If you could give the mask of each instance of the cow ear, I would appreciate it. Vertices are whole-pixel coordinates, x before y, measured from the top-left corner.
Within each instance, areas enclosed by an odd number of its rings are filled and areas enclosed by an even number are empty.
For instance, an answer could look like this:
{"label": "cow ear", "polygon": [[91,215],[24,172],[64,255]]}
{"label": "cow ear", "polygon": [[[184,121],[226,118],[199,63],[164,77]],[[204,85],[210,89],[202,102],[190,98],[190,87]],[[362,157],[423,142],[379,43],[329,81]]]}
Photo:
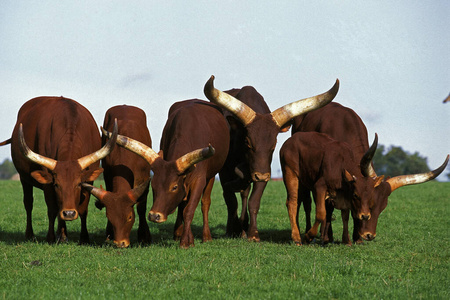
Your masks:
{"label": "cow ear", "polygon": [[95,206],[100,210],[107,205],[108,201],[109,201],[107,195],[108,197],[109,192],[105,191],[101,185],[100,188],[95,187],[87,183],[82,183],[81,186],[87,191],[94,196],[98,200],[95,202]]}
{"label": "cow ear", "polygon": [[91,182],[98,178],[98,176],[102,173],[104,169],[103,168],[99,168],[95,170],[87,170],[83,177],[84,177],[82,181],[85,182]]}
{"label": "cow ear", "polygon": [[346,170],[344,170],[344,177],[347,182],[352,182],[356,181],[356,177],[350,173]]}
{"label": "cow ear", "polygon": [[31,172],[31,175],[35,180],[41,184],[49,184],[53,182],[53,179],[51,175],[48,171],[44,171],[40,170],[41,171],[35,171]]}
{"label": "cow ear", "polygon": [[284,132],[283,133],[288,131],[289,130],[291,126],[291,122],[289,122],[287,123],[280,128],[280,132]]}
{"label": "cow ear", "polygon": [[384,175],[380,175],[382,176],[378,176],[375,180],[374,188],[375,187],[376,187],[380,185],[383,181],[384,177]]}

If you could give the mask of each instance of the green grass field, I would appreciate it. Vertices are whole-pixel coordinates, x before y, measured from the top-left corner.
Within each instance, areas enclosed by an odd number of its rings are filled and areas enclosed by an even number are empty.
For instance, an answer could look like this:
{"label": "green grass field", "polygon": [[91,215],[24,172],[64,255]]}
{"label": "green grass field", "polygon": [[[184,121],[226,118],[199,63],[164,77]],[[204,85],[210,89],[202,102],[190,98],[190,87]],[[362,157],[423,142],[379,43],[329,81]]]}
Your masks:
{"label": "green grass field", "polygon": [[[196,246],[187,250],[180,249],[172,239],[174,215],[164,224],[149,224],[154,242],[149,246],[137,245],[136,223],[131,236],[132,248],[118,249],[104,243],[106,221],[105,210],[98,211],[91,200],[88,223],[92,245],[82,246],[77,245],[81,221],[68,222],[69,243],[48,246],[45,240],[48,224],[43,193],[35,188],[35,203],[33,221],[37,242],[25,242],[24,235],[26,221],[20,182],[0,181],[0,299],[82,299],[126,299],[155,297],[161,299],[256,299],[319,298],[336,299],[361,298],[390,299],[450,299],[449,245],[450,183],[431,182],[397,189],[390,198],[389,205],[380,217],[375,241],[349,247],[338,243],[325,246],[314,244],[297,247],[290,240],[290,227],[285,204],[286,194],[283,182],[270,182],[263,197],[258,220],[261,242],[255,243],[240,239],[225,238],[226,209],[219,182],[215,185],[210,215],[210,224],[214,241],[201,244],[201,210],[197,210],[193,225]],[[333,225],[335,241],[341,239],[342,228],[339,210]]]}

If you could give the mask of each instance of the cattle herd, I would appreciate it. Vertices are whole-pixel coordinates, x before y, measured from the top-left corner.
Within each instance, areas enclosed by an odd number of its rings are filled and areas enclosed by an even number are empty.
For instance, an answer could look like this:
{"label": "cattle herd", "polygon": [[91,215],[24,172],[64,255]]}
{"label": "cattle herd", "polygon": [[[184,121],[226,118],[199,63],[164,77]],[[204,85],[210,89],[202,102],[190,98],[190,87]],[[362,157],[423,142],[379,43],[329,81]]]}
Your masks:
{"label": "cattle herd", "polygon": [[[449,158],[436,170],[425,173],[385,178],[376,174],[372,162],[378,140],[377,135],[369,148],[367,129],[358,115],[352,109],[331,102],[339,91],[339,81],[328,91],[322,94],[290,103],[271,112],[261,95],[251,85],[222,92],[214,87],[214,75],[204,85],[204,94],[211,102],[195,99],[177,102],[171,106],[161,139],[159,154],[153,150],[145,112],[139,108],[125,105],[112,107],[106,112],[101,137],[93,117],[87,109],[73,100],[61,97],[40,97],[29,100],[21,108],[11,137],[0,145],[11,144],[12,160],[20,176],[27,219],[25,235],[27,239],[34,239],[32,223],[33,186],[43,190],[49,218],[47,239],[49,243],[67,240],[66,221],[81,219],[80,243],[89,243],[86,219],[90,193],[96,198],[96,208],[106,207],[106,236],[119,247],[129,247],[130,233],[135,220],[134,205],[139,216],[138,239],[139,243],[151,243],[151,235],[146,219],[158,223],[166,221],[168,216],[177,210],[173,239],[180,240],[180,247],[187,248],[195,244],[191,228],[194,213],[200,201],[203,218],[203,241],[211,240],[208,217],[215,175],[219,175],[228,212],[226,235],[233,237],[243,237],[259,242],[257,219],[262,195],[271,176],[271,164],[278,133],[287,131],[292,127],[292,135],[283,145],[280,151],[280,159],[287,196],[286,204],[290,222],[292,240],[298,245],[312,240],[319,232],[323,243],[333,241],[331,219],[334,208],[342,211],[343,230],[342,241],[346,244],[374,239],[379,215],[385,209],[389,195],[396,189],[406,185],[422,183],[435,178],[446,168]],[[298,221],[299,209],[302,202],[306,218],[304,242],[301,237]],[[106,189],[94,187],[93,182],[103,171]],[[315,223],[311,223],[311,192],[316,206]],[[147,200],[151,184],[153,203],[146,217]],[[348,230],[350,213],[354,224],[351,240]],[[242,210],[239,216],[236,192],[240,194]],[[54,228],[56,217],[59,221],[56,233]]]}

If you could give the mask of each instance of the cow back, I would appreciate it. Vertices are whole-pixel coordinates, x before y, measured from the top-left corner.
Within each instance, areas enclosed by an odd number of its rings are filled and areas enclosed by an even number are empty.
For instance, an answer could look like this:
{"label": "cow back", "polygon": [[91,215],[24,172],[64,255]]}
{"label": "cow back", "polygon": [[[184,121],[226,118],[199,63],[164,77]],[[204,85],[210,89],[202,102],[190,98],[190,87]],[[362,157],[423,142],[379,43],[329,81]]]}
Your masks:
{"label": "cow back", "polygon": [[309,132],[314,131],[328,134],[332,138],[338,141],[345,142],[351,147],[358,162],[369,148],[367,130],[361,119],[352,109],[345,107],[338,103],[333,102],[321,108],[304,115],[294,118],[294,121],[292,129],[292,134],[299,132]]}
{"label": "cow back", "polygon": [[[150,175],[150,166],[147,161],[136,154],[122,147],[115,147],[111,153],[101,161],[104,169],[104,176],[107,189],[114,192],[126,192],[148,179]],[[119,134],[132,138],[150,147],[153,146],[147,124],[146,115],[144,111],[137,107],[124,105],[112,107],[106,112],[103,127],[108,131],[112,131],[114,124],[114,119],[117,119]],[[102,138],[102,145],[108,141],[104,135]]]}
{"label": "cow back", "polygon": [[[95,121],[91,114],[85,107],[73,100],[62,97],[39,97],[30,100],[23,105],[19,111],[16,125],[13,131],[11,145],[11,155],[18,171],[22,175],[29,174],[32,170],[41,168],[38,166],[30,163],[21,153],[19,149],[19,139],[18,134],[19,124],[23,123],[23,129],[25,140],[30,149],[37,153],[56,160],[65,161],[78,159],[97,150],[101,147],[101,141],[98,129]],[[96,166],[100,165],[97,161]]]}
{"label": "cow back", "polygon": [[225,119],[222,114],[220,109],[212,103],[196,99],[176,102],[171,108],[161,139],[160,148],[163,152],[164,158],[167,161],[175,160],[187,153],[198,149],[206,147],[210,144],[215,148],[215,152],[214,156],[197,164],[197,168],[189,176],[196,176],[193,173],[198,173],[205,172],[207,178],[212,178],[222,167],[228,153],[229,141],[229,130]]}

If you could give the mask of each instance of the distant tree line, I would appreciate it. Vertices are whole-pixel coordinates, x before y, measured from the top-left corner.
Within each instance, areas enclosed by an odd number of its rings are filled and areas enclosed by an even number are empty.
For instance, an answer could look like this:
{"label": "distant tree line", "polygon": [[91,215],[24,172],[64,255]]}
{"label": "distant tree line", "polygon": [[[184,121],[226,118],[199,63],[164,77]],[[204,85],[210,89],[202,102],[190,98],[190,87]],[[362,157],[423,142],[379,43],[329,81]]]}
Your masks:
{"label": "distant tree line", "polygon": [[[427,163],[427,158],[421,156],[418,152],[410,153],[397,146],[392,146],[388,149],[383,145],[378,145],[373,161],[375,170],[377,174],[393,177],[394,176],[412,174],[422,173],[430,171],[430,169]],[[450,173],[446,173],[447,179],[450,179]]]}
{"label": "distant tree line", "polygon": [[0,180],[10,179],[13,175],[17,173],[16,169],[15,169],[14,165],[11,160],[7,159],[6,158],[0,166]]}

